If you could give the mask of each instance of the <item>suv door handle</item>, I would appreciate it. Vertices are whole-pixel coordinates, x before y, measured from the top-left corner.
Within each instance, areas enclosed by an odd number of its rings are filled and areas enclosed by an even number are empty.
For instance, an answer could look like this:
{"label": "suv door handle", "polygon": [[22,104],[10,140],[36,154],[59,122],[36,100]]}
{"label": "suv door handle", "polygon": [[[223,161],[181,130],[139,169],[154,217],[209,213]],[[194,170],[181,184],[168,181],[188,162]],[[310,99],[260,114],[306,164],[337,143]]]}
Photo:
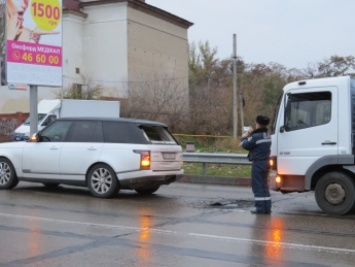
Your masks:
{"label": "suv door handle", "polygon": [[325,141],[320,144],[325,145],[335,145],[338,143],[329,141]]}

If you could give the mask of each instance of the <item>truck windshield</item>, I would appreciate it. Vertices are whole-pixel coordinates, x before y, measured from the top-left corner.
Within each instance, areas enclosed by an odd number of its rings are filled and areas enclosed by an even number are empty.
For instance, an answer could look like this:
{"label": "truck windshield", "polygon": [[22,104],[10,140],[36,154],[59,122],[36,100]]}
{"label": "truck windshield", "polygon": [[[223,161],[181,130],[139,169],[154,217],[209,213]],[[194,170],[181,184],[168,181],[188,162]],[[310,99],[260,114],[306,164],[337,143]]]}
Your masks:
{"label": "truck windshield", "polygon": [[[39,113],[38,116],[38,123],[39,125],[46,116],[46,114]],[[24,125],[30,125],[30,117],[28,117],[24,123]]]}

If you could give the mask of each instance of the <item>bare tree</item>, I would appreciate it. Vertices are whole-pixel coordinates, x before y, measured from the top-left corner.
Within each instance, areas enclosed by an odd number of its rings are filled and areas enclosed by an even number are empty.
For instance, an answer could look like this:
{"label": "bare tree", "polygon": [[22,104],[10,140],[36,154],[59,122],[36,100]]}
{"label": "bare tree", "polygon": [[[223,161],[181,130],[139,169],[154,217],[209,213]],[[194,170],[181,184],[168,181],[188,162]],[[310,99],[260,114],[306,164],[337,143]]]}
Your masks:
{"label": "bare tree", "polygon": [[73,83],[69,88],[64,89],[64,88],[59,91],[56,96],[57,98],[64,99],[82,99],[91,100],[102,99],[103,97],[103,88],[100,86],[91,87],[89,86],[84,86],[84,87],[80,84]]}
{"label": "bare tree", "polygon": [[216,58],[217,49],[210,47],[208,42],[203,43],[199,43],[198,50],[194,44],[190,46],[189,55],[189,90],[190,112],[190,117],[189,132],[196,134],[218,134],[228,132],[232,123],[231,110],[232,112],[231,81],[231,60],[225,60],[222,61]]}
{"label": "bare tree", "polygon": [[189,111],[188,102],[188,92],[187,85],[184,84],[184,79],[177,79],[173,77],[167,77],[163,78],[157,78],[152,81],[147,79],[142,79],[142,81],[130,82],[129,85],[128,98],[126,103],[122,107],[122,116],[161,121],[168,124],[173,131],[181,130],[187,119],[187,115]]}
{"label": "bare tree", "polygon": [[348,56],[344,57],[335,55],[318,63],[310,64],[306,70],[306,72],[310,78],[329,77],[341,76],[348,75],[354,75],[355,71],[355,56]]}

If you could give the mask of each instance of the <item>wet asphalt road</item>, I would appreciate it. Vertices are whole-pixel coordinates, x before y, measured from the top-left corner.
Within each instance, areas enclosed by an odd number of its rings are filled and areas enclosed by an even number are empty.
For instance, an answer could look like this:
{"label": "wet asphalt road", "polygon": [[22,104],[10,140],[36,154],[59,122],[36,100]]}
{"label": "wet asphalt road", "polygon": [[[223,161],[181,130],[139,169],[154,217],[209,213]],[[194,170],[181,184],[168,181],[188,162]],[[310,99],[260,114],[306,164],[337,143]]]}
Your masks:
{"label": "wet asphalt road", "polygon": [[245,187],[211,186],[178,183],[161,187],[153,196],[140,196],[132,191],[122,191],[113,199],[98,199],[91,197],[87,189],[63,186],[57,189],[47,189],[38,184],[21,183],[12,191],[0,191],[0,267],[25,266],[47,267],[52,266],[94,266],[181,267],[188,266],[219,267],[302,266],[318,267],[329,266],[355,266],[355,215],[341,217],[325,215],[317,206],[312,193],[283,195],[279,193],[272,192],[273,210],[272,215],[251,215],[249,209],[253,206],[251,188]]}

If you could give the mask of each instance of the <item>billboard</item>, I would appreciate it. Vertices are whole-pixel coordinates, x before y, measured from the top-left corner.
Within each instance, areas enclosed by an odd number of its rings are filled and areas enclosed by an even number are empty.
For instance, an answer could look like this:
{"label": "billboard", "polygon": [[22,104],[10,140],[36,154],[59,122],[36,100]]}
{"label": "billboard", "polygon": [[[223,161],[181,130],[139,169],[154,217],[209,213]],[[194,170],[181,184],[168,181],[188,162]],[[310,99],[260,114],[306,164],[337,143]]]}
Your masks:
{"label": "billboard", "polygon": [[6,0],[6,78],[8,84],[21,84],[50,86],[62,86],[62,0]]}

